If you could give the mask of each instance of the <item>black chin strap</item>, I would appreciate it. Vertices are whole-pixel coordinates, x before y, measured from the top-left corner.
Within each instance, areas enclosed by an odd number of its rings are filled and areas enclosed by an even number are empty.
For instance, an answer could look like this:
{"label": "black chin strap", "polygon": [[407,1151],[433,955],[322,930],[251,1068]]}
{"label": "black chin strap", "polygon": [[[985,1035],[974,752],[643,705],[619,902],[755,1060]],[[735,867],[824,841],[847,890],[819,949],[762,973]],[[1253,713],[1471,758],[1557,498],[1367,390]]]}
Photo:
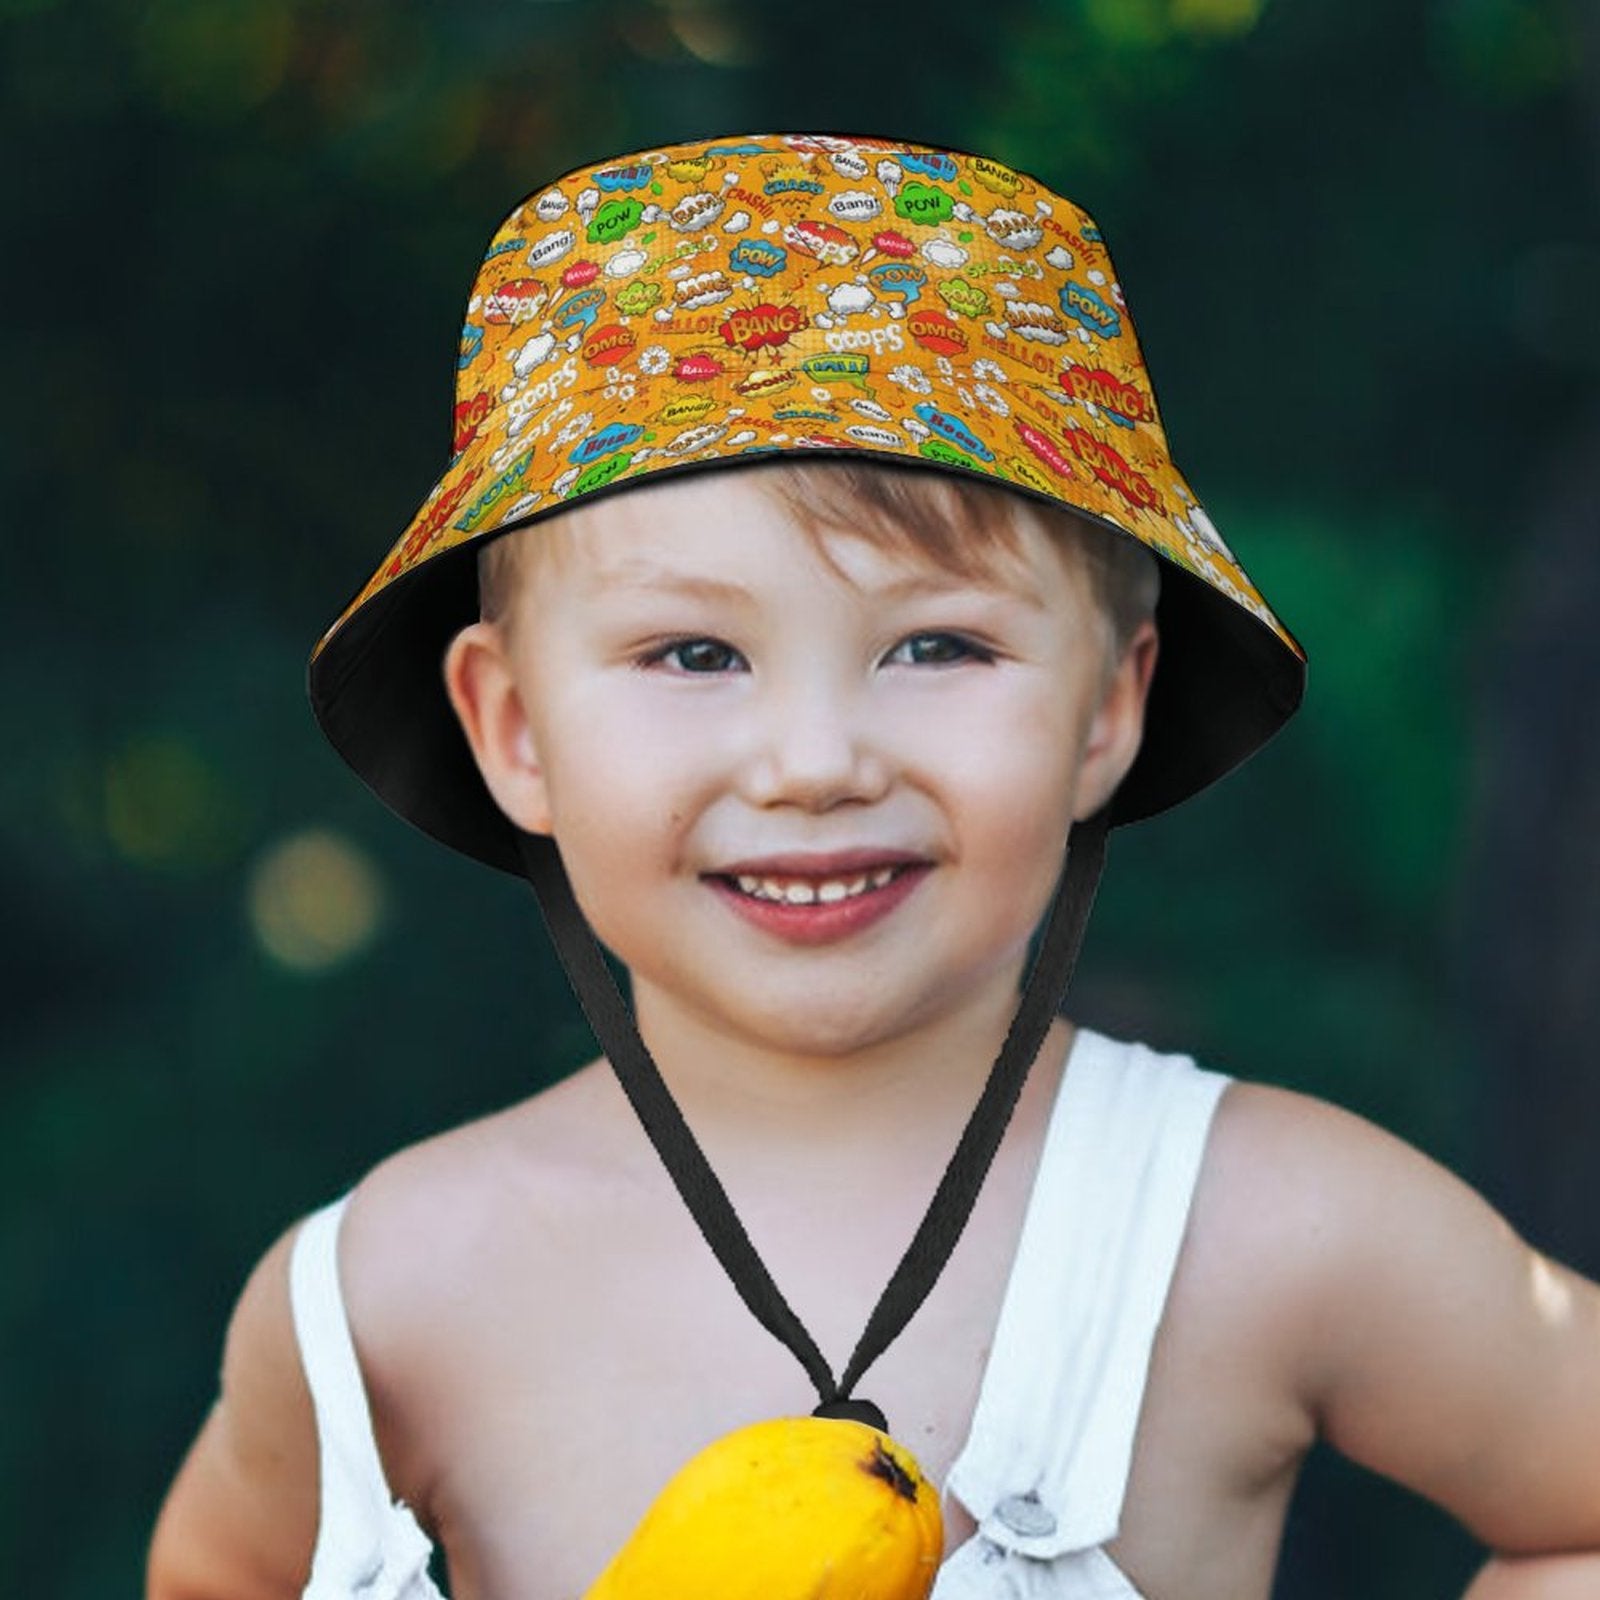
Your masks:
{"label": "black chin strap", "polygon": [[842,1376],[836,1381],[818,1348],[771,1278],[641,1039],[589,925],[578,908],[556,846],[547,837],[518,833],[519,850],[560,959],[598,1042],[692,1216],[751,1313],[801,1361],[821,1399],[813,1415],[851,1417],[888,1431],[884,1415],[872,1402],[850,1397],[854,1384],[902,1330],[926,1298],[961,1236],[1020,1094],[1021,1087],[1069,985],[1104,861],[1108,819],[1103,811],[1073,827],[1064,868],[1053,899],[1038,956],[1025,982],[1015,1016],[982,1093],[919,1228],[881,1297]]}

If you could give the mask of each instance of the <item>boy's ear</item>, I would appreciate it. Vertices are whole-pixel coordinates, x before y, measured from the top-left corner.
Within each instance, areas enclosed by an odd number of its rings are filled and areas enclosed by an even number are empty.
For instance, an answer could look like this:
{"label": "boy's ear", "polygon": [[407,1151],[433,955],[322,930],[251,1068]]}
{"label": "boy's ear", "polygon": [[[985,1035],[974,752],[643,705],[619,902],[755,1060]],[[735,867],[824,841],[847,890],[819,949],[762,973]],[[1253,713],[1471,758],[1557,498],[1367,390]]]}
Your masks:
{"label": "boy's ear", "polygon": [[512,666],[505,632],[494,622],[480,621],[461,630],[451,642],[444,659],[444,677],[449,698],[491,797],[510,821],[528,833],[551,833],[548,793],[532,724]]}
{"label": "boy's ear", "polygon": [[1154,620],[1146,618],[1135,630],[1111,673],[1088,732],[1080,770],[1075,821],[1095,814],[1111,797],[1131,767],[1141,745],[1149,689],[1159,651],[1159,640]]}

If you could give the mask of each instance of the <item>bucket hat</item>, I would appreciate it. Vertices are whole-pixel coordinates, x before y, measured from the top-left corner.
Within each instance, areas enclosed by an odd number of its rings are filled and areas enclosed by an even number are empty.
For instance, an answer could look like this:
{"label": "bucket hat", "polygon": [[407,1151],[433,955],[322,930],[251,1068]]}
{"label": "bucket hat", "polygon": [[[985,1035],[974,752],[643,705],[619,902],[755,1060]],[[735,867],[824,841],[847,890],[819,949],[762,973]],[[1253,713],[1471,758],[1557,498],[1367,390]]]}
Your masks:
{"label": "bucket hat", "polygon": [[1081,208],[1002,162],[925,145],[859,138],[760,135],[676,144],[577,169],[526,197],[493,234],[470,291],[456,371],[452,458],[415,517],[316,647],[308,678],[314,712],[333,746],[391,808],[444,843],[506,870],[521,871],[513,830],[486,793],[444,691],[438,664],[452,634],[478,615],[473,555],[485,539],[660,476],[755,460],[774,453],[847,454],[968,474],[1077,512],[1138,541],[1163,560],[1162,645],[1140,755],[1115,798],[1112,821],[1127,822],[1166,808],[1215,780],[1264,743],[1300,702],[1304,653],[1267,606],[1173,463],[1133,324],[1100,230]]}
{"label": "bucket hat", "polygon": [[[848,136],[756,134],[687,141],[582,166],[528,194],[493,234],[471,287],[456,368],[451,459],[421,507],[315,648],[307,676],[314,714],[336,750],[389,807],[446,845],[530,879],[589,1021],[684,1197],[753,1313],[794,1351],[818,1387],[820,1412],[884,1421],[851,1387],[926,1296],[961,1231],[1030,1065],[1069,982],[1111,826],[1155,814],[1213,782],[1267,742],[1301,702],[1305,654],[1251,582],[1173,462],[1128,306],[1099,228],[1081,207],[1002,161],[920,142]],[[488,539],[672,475],[800,456],[845,456],[968,476],[1077,514],[1145,547],[1161,560],[1160,647],[1140,754],[1105,812],[1073,827],[1065,867],[1012,1028],[934,1202],[842,1378],[837,1381],[767,1275],[643,1045],[567,882],[555,844],[520,833],[489,798],[445,692],[440,664],[451,637],[479,614],[475,556]]]}

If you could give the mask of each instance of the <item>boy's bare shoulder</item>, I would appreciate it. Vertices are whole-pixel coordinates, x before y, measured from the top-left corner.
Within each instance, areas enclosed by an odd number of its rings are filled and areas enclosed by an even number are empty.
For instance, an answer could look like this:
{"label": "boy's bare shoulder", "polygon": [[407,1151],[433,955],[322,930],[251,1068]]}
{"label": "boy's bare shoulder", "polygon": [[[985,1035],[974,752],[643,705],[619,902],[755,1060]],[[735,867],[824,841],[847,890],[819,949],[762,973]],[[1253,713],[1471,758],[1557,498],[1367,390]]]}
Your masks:
{"label": "boy's bare shoulder", "polygon": [[520,1103],[414,1144],[379,1163],[355,1187],[340,1229],[339,1266],[344,1301],[381,1427],[386,1394],[406,1391],[421,1374],[434,1374],[458,1314],[488,1298],[506,1306],[512,1295],[556,1294],[570,1272],[575,1242],[595,1235],[611,1216],[635,1203],[641,1185],[659,1185],[660,1178],[642,1157],[653,1154],[607,1064],[599,1060]]}
{"label": "boy's bare shoulder", "polygon": [[627,1165],[615,1158],[619,1142],[618,1111],[628,1111],[603,1062],[597,1062],[519,1103],[413,1144],[380,1162],[355,1186],[341,1231],[341,1273],[352,1300],[414,1296],[422,1261],[431,1284],[446,1282],[454,1264],[470,1264],[476,1247],[503,1238],[509,1229],[557,1225],[564,1213],[592,1202],[594,1184],[625,1182]]}
{"label": "boy's bare shoulder", "polygon": [[1212,1325],[1248,1327],[1255,1353],[1296,1398],[1310,1427],[1345,1454],[1435,1500],[1496,1549],[1537,1549],[1600,1537],[1600,1509],[1591,1493],[1600,1471],[1600,1290],[1534,1251],[1478,1192],[1424,1153],[1359,1116],[1303,1094],[1240,1082],[1223,1096],[1197,1193],[1184,1269],[1213,1309]]}

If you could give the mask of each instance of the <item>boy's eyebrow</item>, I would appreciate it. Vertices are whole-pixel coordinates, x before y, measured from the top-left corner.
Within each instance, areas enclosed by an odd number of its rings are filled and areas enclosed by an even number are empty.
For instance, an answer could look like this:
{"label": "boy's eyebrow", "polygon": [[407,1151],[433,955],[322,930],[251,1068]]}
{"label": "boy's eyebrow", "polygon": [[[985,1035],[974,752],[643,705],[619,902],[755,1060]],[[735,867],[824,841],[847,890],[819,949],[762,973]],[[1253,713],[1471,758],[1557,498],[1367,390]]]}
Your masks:
{"label": "boy's eyebrow", "polygon": [[[754,597],[745,586],[706,576],[682,573],[637,556],[617,560],[595,572],[595,587],[605,590],[621,587],[636,587],[671,591],[695,598],[749,603]],[[1044,605],[1040,596],[1021,582],[997,572],[970,575],[918,572],[869,588],[874,598],[889,602],[947,595],[971,589],[987,590],[1015,598],[1038,610]]]}
{"label": "boy's eyebrow", "polygon": [[709,577],[682,573],[647,560],[634,557],[620,559],[598,569],[594,576],[594,587],[603,590],[626,587],[668,590],[697,598],[748,602],[752,597],[747,589],[740,585]]}

